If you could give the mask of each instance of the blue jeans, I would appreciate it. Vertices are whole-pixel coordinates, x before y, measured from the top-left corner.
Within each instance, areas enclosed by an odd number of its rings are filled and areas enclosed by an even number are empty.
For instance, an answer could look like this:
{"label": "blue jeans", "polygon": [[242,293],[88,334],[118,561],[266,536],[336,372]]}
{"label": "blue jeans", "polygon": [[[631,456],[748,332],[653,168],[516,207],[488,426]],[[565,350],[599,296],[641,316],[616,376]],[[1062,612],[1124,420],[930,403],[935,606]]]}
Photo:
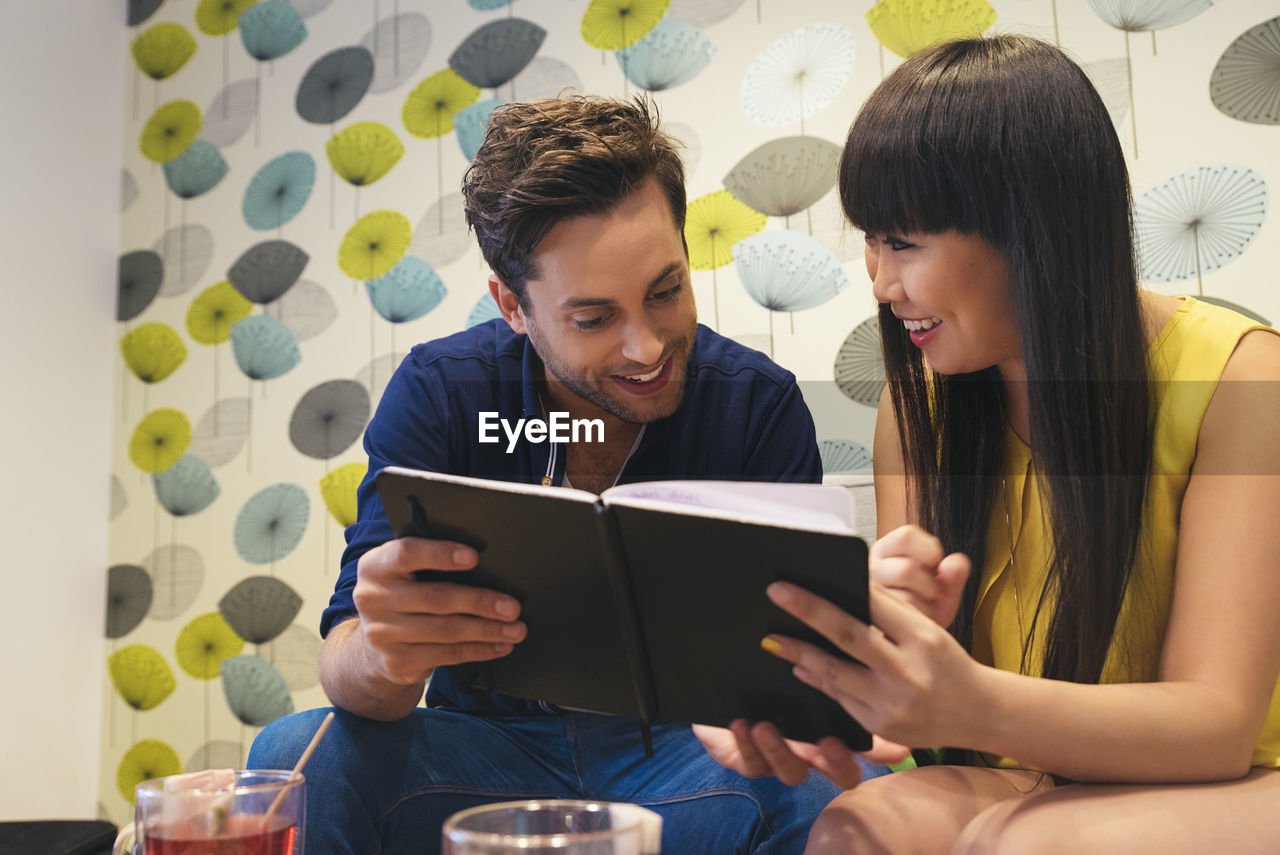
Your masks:
{"label": "blue jeans", "polygon": [[[663,851],[683,855],[788,855],[802,852],[812,822],[839,789],[815,773],[800,787],[789,787],[772,778],[746,779],[711,760],[687,726],[663,724],[653,728],[654,757],[645,759],[637,720],[566,711],[535,717],[491,717],[447,710],[419,708],[402,721],[380,723],[340,711],[306,766],[307,794],[306,848],[309,855],[366,855],[404,853],[423,855],[439,852],[442,823],[453,813],[479,804],[536,797],[632,802],[648,807],[663,815]],[[297,713],[272,723],[254,740],[247,767],[292,769],[328,710]],[[886,770],[868,767],[868,778]]]}

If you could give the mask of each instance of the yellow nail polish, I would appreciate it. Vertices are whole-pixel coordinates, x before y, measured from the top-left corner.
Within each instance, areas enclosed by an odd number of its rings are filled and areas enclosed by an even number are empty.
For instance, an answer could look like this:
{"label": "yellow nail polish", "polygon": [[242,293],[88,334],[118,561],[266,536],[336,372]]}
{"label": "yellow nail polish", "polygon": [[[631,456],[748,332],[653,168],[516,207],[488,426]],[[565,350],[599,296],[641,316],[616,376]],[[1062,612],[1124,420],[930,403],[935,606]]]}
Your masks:
{"label": "yellow nail polish", "polygon": [[761,648],[770,653],[776,655],[782,654],[782,646],[775,640],[770,637],[765,637],[761,639],[760,644]]}

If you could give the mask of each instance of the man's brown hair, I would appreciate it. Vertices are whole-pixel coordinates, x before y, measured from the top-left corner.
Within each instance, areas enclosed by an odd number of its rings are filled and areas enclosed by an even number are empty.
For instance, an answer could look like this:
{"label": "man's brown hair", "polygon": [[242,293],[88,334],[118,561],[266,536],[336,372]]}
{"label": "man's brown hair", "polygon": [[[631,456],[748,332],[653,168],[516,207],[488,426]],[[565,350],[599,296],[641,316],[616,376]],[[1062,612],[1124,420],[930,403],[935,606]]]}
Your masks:
{"label": "man's brown hair", "polygon": [[654,178],[666,197],[683,240],[686,205],[683,165],[677,150],[680,143],[660,128],[656,106],[641,96],[629,102],[588,95],[570,95],[557,98],[501,105],[493,112],[484,140],[462,182],[466,218],[491,269],[524,305],[525,282],[539,275],[532,252],[556,223],[567,218],[607,213],[637,187]]}

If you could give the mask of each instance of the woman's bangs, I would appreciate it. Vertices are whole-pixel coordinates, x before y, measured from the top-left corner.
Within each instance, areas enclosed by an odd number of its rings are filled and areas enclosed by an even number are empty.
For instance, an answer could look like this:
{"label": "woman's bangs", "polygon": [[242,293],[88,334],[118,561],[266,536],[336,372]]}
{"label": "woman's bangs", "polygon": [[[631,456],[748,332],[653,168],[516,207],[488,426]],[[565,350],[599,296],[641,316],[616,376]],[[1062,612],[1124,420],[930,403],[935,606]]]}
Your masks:
{"label": "woman's bangs", "polygon": [[852,127],[840,165],[840,196],[846,216],[855,227],[869,234],[921,234],[936,233],[953,229],[967,231],[961,190],[942,152],[947,151],[927,117],[929,110],[913,110],[901,102],[892,110],[877,110],[869,103]]}

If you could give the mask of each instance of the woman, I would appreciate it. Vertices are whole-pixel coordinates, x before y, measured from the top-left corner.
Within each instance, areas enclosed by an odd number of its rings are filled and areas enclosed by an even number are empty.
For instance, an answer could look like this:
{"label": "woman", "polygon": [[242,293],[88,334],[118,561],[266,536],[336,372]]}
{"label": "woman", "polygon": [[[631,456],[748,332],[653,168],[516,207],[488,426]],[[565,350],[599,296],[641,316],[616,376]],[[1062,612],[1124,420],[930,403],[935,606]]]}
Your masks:
{"label": "woman", "polygon": [[[872,629],[811,594],[779,582],[767,592],[774,602],[818,629],[857,663],[796,640],[771,636],[763,646],[796,665],[796,676],[832,696],[880,739],[879,760],[899,746],[949,746],[942,763],[869,781],[837,797],[812,830],[808,852],[1273,852],[1280,843],[1280,528],[1274,517],[1280,505],[1280,338],[1271,330],[1211,304],[1139,291],[1134,273],[1128,176],[1109,114],[1083,72],[1057,49],[1028,37],[1005,36],[943,44],[913,56],[877,87],[851,128],[840,168],[841,201],[851,222],[866,233],[866,261],[878,302],[888,381],[874,437],[880,539],[872,550]],[[817,746],[782,742],[772,725],[735,722],[730,733],[699,727],[699,735],[716,759],[742,772],[797,782],[813,767],[847,788],[858,781],[850,753],[831,739]]]}

